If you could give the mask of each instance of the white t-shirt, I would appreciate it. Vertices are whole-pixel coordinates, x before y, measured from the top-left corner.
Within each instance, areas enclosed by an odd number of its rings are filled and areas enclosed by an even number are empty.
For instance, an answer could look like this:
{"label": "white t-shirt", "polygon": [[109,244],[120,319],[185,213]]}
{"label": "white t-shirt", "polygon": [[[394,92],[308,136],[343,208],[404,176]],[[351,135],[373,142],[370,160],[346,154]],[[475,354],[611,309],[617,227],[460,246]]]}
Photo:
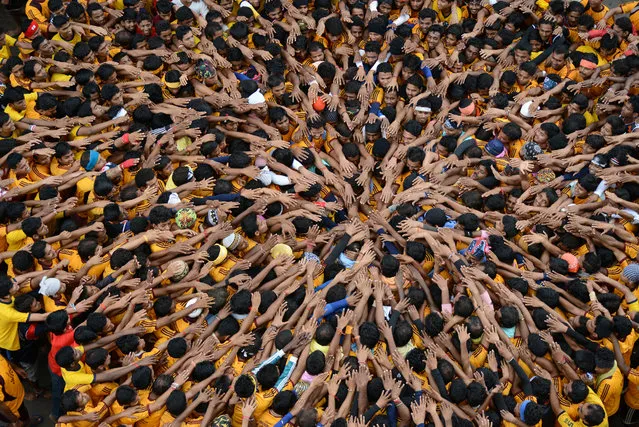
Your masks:
{"label": "white t-shirt", "polygon": [[[193,13],[199,15],[204,18],[205,18],[209,10],[206,4],[202,1],[193,1],[189,7]],[[172,4],[179,8],[183,6],[183,3],[179,0],[172,0]]]}

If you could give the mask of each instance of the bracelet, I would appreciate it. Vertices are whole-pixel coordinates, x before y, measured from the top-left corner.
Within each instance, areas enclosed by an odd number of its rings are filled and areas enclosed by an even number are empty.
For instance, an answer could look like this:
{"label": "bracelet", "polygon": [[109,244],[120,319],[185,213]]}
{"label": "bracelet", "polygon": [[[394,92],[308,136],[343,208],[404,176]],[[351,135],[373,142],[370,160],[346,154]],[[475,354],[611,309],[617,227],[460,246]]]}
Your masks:
{"label": "bracelet", "polygon": [[103,312],[105,309],[105,307],[103,303],[102,302],[99,306],[99,307]]}
{"label": "bracelet", "polygon": [[33,124],[29,126],[29,131],[33,132],[35,130],[36,126],[37,125],[33,125]]}
{"label": "bracelet", "polygon": [[134,362],[133,365],[135,368],[139,368],[139,366],[137,362]]}
{"label": "bracelet", "polygon": [[122,141],[126,144],[128,144],[130,141],[129,137],[129,133],[124,133],[122,136]]}
{"label": "bracelet", "polygon": [[175,390],[176,390],[181,386],[178,383],[174,382],[173,382],[170,387],[174,389]]}

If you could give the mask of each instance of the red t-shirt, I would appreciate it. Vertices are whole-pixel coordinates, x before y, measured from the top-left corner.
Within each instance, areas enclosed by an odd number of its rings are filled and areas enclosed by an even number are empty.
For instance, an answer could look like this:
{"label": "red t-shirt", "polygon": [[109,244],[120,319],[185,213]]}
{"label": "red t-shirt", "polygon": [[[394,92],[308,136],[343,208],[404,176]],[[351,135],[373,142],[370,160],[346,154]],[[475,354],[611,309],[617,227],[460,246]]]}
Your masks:
{"label": "red t-shirt", "polygon": [[64,332],[60,335],[56,335],[52,333],[49,333],[49,336],[51,344],[51,349],[48,355],[48,360],[49,366],[52,372],[58,376],[62,376],[61,369],[59,365],[55,362],[55,356],[60,349],[66,346],[76,347],[77,345],[74,339],[74,330],[69,324]]}

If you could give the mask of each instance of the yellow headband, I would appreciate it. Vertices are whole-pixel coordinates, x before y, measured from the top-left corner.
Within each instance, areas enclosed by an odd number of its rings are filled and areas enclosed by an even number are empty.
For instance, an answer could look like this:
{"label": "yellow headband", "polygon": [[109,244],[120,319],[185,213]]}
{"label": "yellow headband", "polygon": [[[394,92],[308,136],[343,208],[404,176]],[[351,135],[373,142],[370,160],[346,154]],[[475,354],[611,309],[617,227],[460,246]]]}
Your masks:
{"label": "yellow headband", "polygon": [[213,265],[216,266],[221,264],[226,259],[228,255],[228,251],[227,250],[224,246],[218,244],[214,245],[219,248],[219,252],[218,257],[214,260],[213,261]]}
{"label": "yellow headband", "polygon": [[[180,87],[182,85],[181,84],[178,80],[178,82],[167,82],[164,76],[162,78],[162,82],[167,88],[172,89],[176,89]],[[159,73],[159,69],[151,72],[156,75],[158,71]]]}

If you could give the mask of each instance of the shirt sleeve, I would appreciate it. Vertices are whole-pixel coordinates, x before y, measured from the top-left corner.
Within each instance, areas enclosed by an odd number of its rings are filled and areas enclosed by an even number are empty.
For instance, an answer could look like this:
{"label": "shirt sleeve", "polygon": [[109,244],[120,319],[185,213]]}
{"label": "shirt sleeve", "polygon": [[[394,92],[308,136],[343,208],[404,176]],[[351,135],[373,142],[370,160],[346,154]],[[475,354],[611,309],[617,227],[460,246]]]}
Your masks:
{"label": "shirt sleeve", "polygon": [[287,362],[283,371],[274,387],[280,392],[286,384],[290,378],[296,365],[297,361],[297,357],[291,357]]}
{"label": "shirt sleeve", "polygon": [[11,245],[19,243],[27,237],[25,233],[20,228],[19,230],[15,230],[7,234],[6,239],[8,244]]}
{"label": "shirt sleeve", "polygon": [[22,313],[16,310],[11,307],[3,307],[0,311],[0,317],[10,322],[18,323],[22,323],[27,321],[30,313]]}

